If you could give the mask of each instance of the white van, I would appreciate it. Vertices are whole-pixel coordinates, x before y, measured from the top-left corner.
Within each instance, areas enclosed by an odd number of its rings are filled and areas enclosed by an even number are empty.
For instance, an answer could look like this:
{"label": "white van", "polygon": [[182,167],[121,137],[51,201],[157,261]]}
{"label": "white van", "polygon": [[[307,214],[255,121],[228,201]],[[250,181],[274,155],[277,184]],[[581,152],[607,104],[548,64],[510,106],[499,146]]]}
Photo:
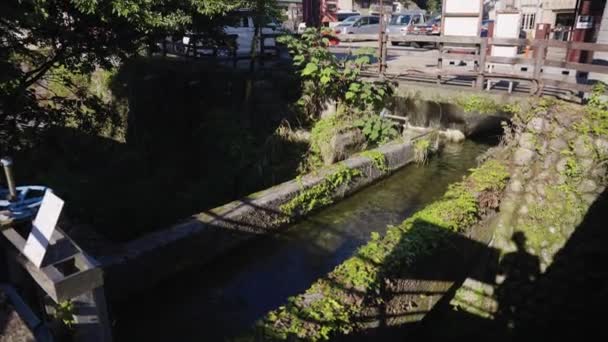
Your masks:
{"label": "white van", "polygon": [[[224,32],[229,35],[237,35],[237,55],[249,55],[251,52],[255,30],[253,17],[251,11],[245,10],[240,10],[227,15],[231,17],[230,24],[224,27]],[[262,29],[262,34],[266,34],[281,33],[281,25],[273,20],[268,20],[268,22]],[[265,38],[264,41],[265,47],[276,47],[276,40],[273,36],[272,38]],[[190,41],[190,37],[187,33],[182,40],[184,46],[188,45]],[[197,52],[205,54],[209,52],[197,47]],[[226,53],[222,48],[220,54]],[[258,44],[258,52],[262,49]],[[267,53],[274,51],[270,50]]]}
{"label": "white van", "polygon": [[[252,45],[255,32],[254,22],[251,11],[242,10],[233,13],[232,16],[236,16],[236,17],[231,26],[226,26],[224,30],[226,34],[233,34],[238,36],[237,41],[237,52],[239,55],[250,54],[251,52]],[[262,34],[268,34],[279,33],[281,27],[280,24],[272,20],[268,20],[268,23],[262,29]],[[267,47],[276,47],[276,38],[266,38],[263,43]]]}

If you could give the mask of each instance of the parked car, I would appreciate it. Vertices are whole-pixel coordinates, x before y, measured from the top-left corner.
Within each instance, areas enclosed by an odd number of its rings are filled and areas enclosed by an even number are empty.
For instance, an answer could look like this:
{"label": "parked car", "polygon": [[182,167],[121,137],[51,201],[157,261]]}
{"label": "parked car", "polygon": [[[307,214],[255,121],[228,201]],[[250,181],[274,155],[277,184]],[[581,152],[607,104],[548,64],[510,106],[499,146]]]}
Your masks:
{"label": "parked car", "polygon": [[380,27],[380,16],[352,16],[347,18],[342,22],[335,27],[334,31],[337,35],[354,34],[368,34],[379,33]]}
{"label": "parked car", "polygon": [[362,15],[358,12],[350,11],[338,11],[337,16],[337,21],[335,22],[330,22],[329,25],[330,28],[334,28],[348,18],[355,16],[359,16]]}
{"label": "parked car", "polygon": [[431,35],[440,35],[441,31],[441,26],[442,20],[441,16],[438,16],[428,21],[427,26],[430,28],[426,31]]}
{"label": "parked car", "polygon": [[[246,10],[240,10],[234,12],[230,15],[235,17],[234,18],[229,25],[224,28],[224,32],[227,34],[234,34],[238,36],[237,41],[237,54],[249,54],[251,51],[255,29],[253,17],[253,12]],[[266,23],[262,29],[262,34],[266,34],[279,33],[281,26],[277,21],[271,18],[267,18]],[[276,38],[266,38],[263,43],[267,47],[272,47],[276,46]],[[258,49],[260,48],[258,44]]]}
{"label": "parked car", "polygon": [[387,30],[387,32],[392,45],[398,45],[402,42],[397,41],[399,38],[407,35],[420,34],[427,34],[426,27],[424,24],[427,20],[426,12],[422,11],[413,11],[409,12],[396,13],[392,15]]}
{"label": "parked car", "polygon": [[[244,55],[250,54],[255,33],[253,15],[250,11],[240,10],[229,14],[228,24],[224,27],[224,33],[228,35],[236,35],[237,54]],[[211,53],[208,42],[212,40],[214,46],[219,42],[210,37],[205,37],[192,32],[188,32],[182,37],[167,37],[164,42],[158,42],[159,47],[166,46],[169,53],[184,54],[188,46],[192,43],[193,36],[197,36],[196,48],[196,53],[204,55]],[[268,17],[265,24],[262,28],[262,34],[266,34],[281,33],[283,30],[282,25],[277,21]],[[226,55],[230,52],[229,44],[223,45],[220,38],[218,53],[220,55]],[[264,38],[264,43],[266,47],[276,47],[276,38]],[[268,52],[276,51],[273,49],[269,49]],[[258,52],[261,48],[258,44]]]}

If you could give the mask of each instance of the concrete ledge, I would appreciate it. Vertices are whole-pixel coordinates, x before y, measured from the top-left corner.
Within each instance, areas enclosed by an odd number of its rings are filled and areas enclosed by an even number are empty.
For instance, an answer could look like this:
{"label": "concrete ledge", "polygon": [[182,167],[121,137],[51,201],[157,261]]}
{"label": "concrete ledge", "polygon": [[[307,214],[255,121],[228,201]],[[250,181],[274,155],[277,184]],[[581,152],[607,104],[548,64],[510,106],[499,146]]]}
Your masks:
{"label": "concrete ledge", "polygon": [[[151,287],[158,282],[190,267],[207,263],[259,235],[270,233],[286,225],[288,217],[280,211],[280,206],[288,202],[301,191],[301,187],[308,189],[320,183],[334,170],[335,165],[303,177],[300,181],[292,180],[225,205],[196,215],[183,222],[165,230],[155,232],[123,245],[117,253],[99,258],[105,272],[107,294],[113,300],[120,300],[130,293]],[[341,162],[350,168],[360,170],[363,175],[337,190],[333,197],[335,201],[349,195],[403,167],[413,161],[414,151],[411,143],[395,142],[376,149],[385,156],[389,172],[378,170],[370,159],[360,156],[355,156]]]}

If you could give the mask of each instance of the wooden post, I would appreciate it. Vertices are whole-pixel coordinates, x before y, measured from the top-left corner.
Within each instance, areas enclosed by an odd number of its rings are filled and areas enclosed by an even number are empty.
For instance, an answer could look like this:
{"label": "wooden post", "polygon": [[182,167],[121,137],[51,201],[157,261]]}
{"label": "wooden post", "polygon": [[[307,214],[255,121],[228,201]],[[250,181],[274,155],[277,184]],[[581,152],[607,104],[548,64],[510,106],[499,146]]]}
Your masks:
{"label": "wooden post", "polygon": [[485,81],[485,77],[484,76],[486,60],[488,43],[488,39],[487,37],[483,39],[482,40],[480,47],[481,50],[479,55],[478,66],[478,74],[477,78],[476,85],[478,89],[483,90]]}
{"label": "wooden post", "polygon": [[537,39],[534,43],[534,48],[537,52],[535,56],[534,72],[533,76],[538,85],[537,96],[542,96],[543,89],[542,82],[542,76],[541,71],[546,54],[547,42],[545,39]]}
{"label": "wooden post", "polygon": [[385,34],[384,21],[384,9],[383,0],[380,0],[380,14],[379,37],[379,74],[382,75],[385,73],[385,57],[386,59],[385,52],[385,42],[384,38]]}

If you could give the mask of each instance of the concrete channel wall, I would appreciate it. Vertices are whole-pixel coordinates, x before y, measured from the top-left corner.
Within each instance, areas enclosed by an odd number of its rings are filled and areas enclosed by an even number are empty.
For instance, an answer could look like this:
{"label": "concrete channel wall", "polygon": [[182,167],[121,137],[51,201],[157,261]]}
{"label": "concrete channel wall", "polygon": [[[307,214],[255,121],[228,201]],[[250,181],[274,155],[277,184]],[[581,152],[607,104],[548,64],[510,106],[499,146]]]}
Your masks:
{"label": "concrete channel wall", "polygon": [[[302,189],[308,189],[323,182],[326,176],[334,171],[335,165],[305,176],[300,180],[292,180],[225,205],[196,215],[168,229],[152,233],[124,245],[116,254],[100,258],[104,269],[108,296],[112,300],[121,300],[131,293],[152,287],[160,281],[191,267],[208,263],[258,236],[271,233],[287,225],[290,219],[279,208],[298,195]],[[349,168],[359,170],[361,175],[338,189],[333,195],[334,202],[367,186],[412,162],[414,157],[414,149],[411,142],[395,142],[376,149],[385,156],[389,171],[380,171],[368,157],[354,156],[342,162]]]}

